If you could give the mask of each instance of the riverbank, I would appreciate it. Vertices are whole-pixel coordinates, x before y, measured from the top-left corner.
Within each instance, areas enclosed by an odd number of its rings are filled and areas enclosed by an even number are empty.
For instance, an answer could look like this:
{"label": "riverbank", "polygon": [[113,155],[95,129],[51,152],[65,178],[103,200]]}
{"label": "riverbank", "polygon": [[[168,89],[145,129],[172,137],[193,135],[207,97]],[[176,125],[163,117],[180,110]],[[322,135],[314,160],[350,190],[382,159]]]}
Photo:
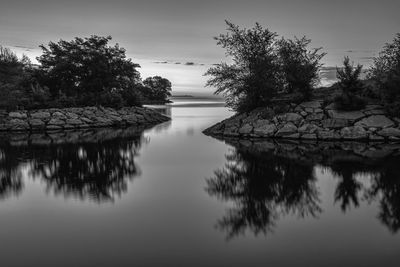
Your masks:
{"label": "riverbank", "polygon": [[325,105],[322,100],[317,100],[298,104],[290,104],[287,108],[286,112],[275,115],[271,109],[267,108],[259,108],[248,113],[238,114],[231,117],[203,131],[206,135],[227,137],[250,138],[291,139],[312,140],[349,140],[383,142],[396,141],[400,141],[400,119],[387,115],[382,106],[378,104],[372,104],[366,105],[365,109],[356,111],[338,111],[333,104]]}
{"label": "riverbank", "polygon": [[153,109],[138,107],[126,107],[118,109],[99,107],[84,107],[82,108],[45,109],[26,111],[18,111],[10,112],[0,111],[0,131],[7,132],[15,132],[58,131],[76,129],[98,128],[111,127],[120,127],[153,125],[170,120],[170,118],[161,114]]}

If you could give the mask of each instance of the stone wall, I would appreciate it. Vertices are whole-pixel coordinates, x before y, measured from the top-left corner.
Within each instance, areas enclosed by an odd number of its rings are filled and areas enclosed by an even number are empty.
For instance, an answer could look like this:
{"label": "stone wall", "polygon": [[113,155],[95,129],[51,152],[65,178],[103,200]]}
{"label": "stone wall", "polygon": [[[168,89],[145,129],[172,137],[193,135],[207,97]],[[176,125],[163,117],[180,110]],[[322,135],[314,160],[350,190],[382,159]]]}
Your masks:
{"label": "stone wall", "polygon": [[20,111],[10,112],[0,111],[0,131],[52,131],[78,129],[108,127],[121,127],[157,124],[171,119],[153,110],[148,108],[132,107],[128,107],[117,110],[116,109],[99,107],[85,107],[83,108],[47,109],[28,111]]}
{"label": "stone wall", "polygon": [[387,116],[382,106],[375,104],[367,105],[364,110],[345,112],[336,110],[333,104],[324,107],[322,101],[303,102],[299,105],[291,104],[288,112],[276,115],[267,108],[260,108],[248,113],[236,115],[213,126],[205,130],[204,133],[209,135],[230,137],[249,138],[274,138],[316,140],[349,140],[372,141],[393,141],[400,140],[400,119]]}

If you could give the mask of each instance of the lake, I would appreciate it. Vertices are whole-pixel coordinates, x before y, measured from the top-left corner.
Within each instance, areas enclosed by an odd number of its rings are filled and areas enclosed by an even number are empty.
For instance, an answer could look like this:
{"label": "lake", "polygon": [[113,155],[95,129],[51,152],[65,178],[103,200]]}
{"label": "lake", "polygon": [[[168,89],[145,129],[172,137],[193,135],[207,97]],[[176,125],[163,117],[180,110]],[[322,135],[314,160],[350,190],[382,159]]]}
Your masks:
{"label": "lake", "polygon": [[259,141],[219,140],[202,134],[203,129],[233,114],[219,103],[180,101],[160,110],[171,116],[172,121],[147,129],[109,130],[105,129],[42,135],[16,135],[0,140],[0,266],[300,266],[397,266],[400,259],[400,157],[397,146],[369,148],[362,144],[345,143],[329,144]]}

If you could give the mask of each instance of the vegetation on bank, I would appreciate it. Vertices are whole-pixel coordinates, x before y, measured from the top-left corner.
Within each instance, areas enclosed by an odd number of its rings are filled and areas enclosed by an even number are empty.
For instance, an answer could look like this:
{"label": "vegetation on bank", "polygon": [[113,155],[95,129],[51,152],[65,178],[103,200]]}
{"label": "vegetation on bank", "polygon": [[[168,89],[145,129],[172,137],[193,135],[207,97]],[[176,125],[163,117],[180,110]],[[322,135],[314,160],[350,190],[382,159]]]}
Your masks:
{"label": "vegetation on bank", "polygon": [[20,59],[9,49],[0,47],[0,109],[14,110],[19,109],[30,109],[56,107],[56,108],[90,106],[102,106],[119,108],[125,106],[139,106],[145,103],[165,103],[170,95],[171,87],[170,81],[159,76],[150,77],[142,81],[140,74],[137,70],[140,66],[126,57],[126,51],[117,44],[111,47],[108,43],[113,39],[109,37],[92,36],[87,38],[76,38],[71,41],[50,42],[48,46],[40,45],[43,54],[37,58],[40,64],[36,67],[25,55]]}
{"label": "vegetation on bank", "polygon": [[298,102],[315,98],[322,98],[327,102],[334,102],[339,110],[357,110],[363,108],[365,104],[371,100],[383,104],[390,115],[400,116],[400,34],[397,34],[392,43],[387,43],[368,71],[367,80],[361,80],[362,66],[350,64],[350,58],[344,58],[343,67],[337,69],[338,82],[330,88],[317,88],[319,81],[319,74],[322,66],[321,60],[325,55],[320,48],[308,48],[311,40],[305,37],[292,39],[278,38],[277,33],[263,28],[258,22],[252,29],[242,29],[227,20],[227,33],[214,37],[218,45],[224,48],[232,63],[221,63],[209,69],[204,75],[211,76],[206,85],[216,87],[215,94],[223,94],[226,98],[226,105],[238,113],[247,112],[259,107],[271,107],[278,110],[277,100],[283,99],[287,102]]}

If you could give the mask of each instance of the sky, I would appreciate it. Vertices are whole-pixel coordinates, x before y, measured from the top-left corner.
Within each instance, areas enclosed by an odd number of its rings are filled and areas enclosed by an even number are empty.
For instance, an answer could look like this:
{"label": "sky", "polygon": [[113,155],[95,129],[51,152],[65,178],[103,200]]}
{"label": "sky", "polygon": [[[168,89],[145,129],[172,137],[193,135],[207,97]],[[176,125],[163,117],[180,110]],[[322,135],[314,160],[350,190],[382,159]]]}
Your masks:
{"label": "sky", "polygon": [[323,51],[328,53],[322,61],[328,70],[340,65],[344,56],[348,56],[356,63],[360,63],[367,67],[371,64],[371,58],[377,55],[385,43],[390,42],[400,30],[400,0],[226,0],[97,0],[1,0],[0,17],[0,45],[7,46],[20,54],[24,53],[33,59],[41,53],[38,45],[61,39],[70,40],[77,36],[82,37],[93,35],[112,36],[114,42],[118,43],[127,50],[127,54],[135,62],[140,64],[142,77],[160,75],[172,81],[174,94],[210,94],[214,89],[204,87],[207,78],[202,75],[213,64],[226,61],[223,49],[217,46],[213,37],[226,32],[225,18],[242,27],[251,28],[256,22],[286,38],[306,36],[312,39],[311,47],[323,47]]}

